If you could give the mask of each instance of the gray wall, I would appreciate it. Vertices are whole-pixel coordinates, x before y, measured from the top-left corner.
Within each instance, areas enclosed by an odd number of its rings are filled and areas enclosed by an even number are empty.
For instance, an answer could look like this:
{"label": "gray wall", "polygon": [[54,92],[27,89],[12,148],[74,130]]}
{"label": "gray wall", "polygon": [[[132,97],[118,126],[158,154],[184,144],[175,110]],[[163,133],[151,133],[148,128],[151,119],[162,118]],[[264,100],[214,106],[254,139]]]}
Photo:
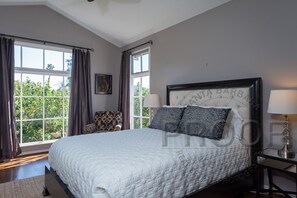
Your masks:
{"label": "gray wall", "polygon": [[[93,110],[94,112],[98,110],[116,110],[117,106],[118,90],[117,92],[119,72],[117,70],[120,60],[120,52],[119,48],[94,34],[54,11],[44,6],[0,6],[0,33],[16,35],[31,38],[63,43],[71,45],[81,46],[91,48],[92,48],[96,51],[91,52],[91,75]],[[109,74],[113,74],[113,95],[94,95],[94,73]]]}
{"label": "gray wall", "polygon": [[[125,49],[151,39],[155,42],[151,48],[151,93],[155,93],[160,94],[164,105],[166,100],[166,85],[175,84],[235,79],[255,77],[262,77],[263,83],[264,148],[271,144],[276,145],[280,145],[281,141],[279,134],[273,136],[269,126],[272,121],[280,121],[281,117],[271,117],[267,112],[270,89],[297,88],[297,0],[234,0],[228,3],[146,38],[132,44],[123,48]],[[293,122],[292,126],[293,142],[297,151],[297,116],[290,117]],[[273,133],[280,134],[281,126],[275,128]],[[285,182],[281,182],[286,188],[289,183]]]}

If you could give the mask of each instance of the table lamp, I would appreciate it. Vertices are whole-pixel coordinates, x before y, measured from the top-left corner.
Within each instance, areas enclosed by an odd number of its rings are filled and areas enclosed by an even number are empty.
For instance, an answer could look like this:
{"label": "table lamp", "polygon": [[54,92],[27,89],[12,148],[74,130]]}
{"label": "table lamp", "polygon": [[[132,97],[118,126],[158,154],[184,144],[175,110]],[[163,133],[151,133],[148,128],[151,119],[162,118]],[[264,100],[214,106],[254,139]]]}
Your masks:
{"label": "table lamp", "polygon": [[160,97],[158,94],[149,94],[145,96],[144,101],[144,107],[146,107],[150,108],[150,120],[152,120],[153,116],[153,108],[157,108],[161,106],[161,102]]}
{"label": "table lamp", "polygon": [[284,115],[284,127],[283,132],[284,138],[284,145],[282,149],[278,150],[278,155],[285,158],[294,158],[296,154],[292,151],[291,150],[289,137],[290,139],[290,133],[289,126],[288,115],[293,114],[297,114],[297,90],[271,90],[269,101],[268,109],[268,113],[275,114],[280,114]]}

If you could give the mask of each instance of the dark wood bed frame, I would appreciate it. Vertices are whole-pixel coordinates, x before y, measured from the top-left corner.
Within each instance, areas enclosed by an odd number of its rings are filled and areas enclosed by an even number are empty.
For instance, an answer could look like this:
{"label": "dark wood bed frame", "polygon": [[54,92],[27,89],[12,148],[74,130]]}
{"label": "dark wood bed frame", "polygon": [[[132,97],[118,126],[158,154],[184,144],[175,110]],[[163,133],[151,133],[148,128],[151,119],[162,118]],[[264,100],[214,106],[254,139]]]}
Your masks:
{"label": "dark wood bed frame", "polygon": [[[201,190],[199,190],[186,196],[191,198],[200,197],[238,197],[243,192],[256,188],[257,180],[256,173],[256,160],[255,153],[259,152],[262,148],[262,85],[261,78],[251,78],[247,79],[242,79],[234,80],[199,83],[172,85],[167,85],[167,103],[169,106],[169,98],[171,90],[172,91],[203,89],[209,89],[250,87],[250,116],[253,121],[251,124],[251,142],[254,142],[251,146],[251,166],[242,171],[239,172]],[[43,194],[45,196],[51,195],[52,198],[69,198],[75,197],[69,190],[66,184],[64,184],[56,173],[52,168],[45,167],[45,184]]]}

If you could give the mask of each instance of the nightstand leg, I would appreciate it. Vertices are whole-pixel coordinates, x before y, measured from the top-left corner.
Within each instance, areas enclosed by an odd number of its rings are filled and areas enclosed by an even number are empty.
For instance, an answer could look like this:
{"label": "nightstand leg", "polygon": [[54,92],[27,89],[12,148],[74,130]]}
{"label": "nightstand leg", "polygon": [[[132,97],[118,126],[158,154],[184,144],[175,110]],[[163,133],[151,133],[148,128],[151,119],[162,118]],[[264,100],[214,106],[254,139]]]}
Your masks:
{"label": "nightstand leg", "polygon": [[268,171],[268,175],[269,185],[269,197],[272,197],[272,182],[273,184],[272,172],[269,168],[267,171]]}
{"label": "nightstand leg", "polygon": [[257,198],[261,197],[260,196],[261,181],[261,169],[258,165],[257,170],[257,174],[256,172],[257,176],[257,180],[256,178],[257,182],[256,197]]}
{"label": "nightstand leg", "polygon": [[295,177],[296,190],[296,196],[297,194],[297,177]]}

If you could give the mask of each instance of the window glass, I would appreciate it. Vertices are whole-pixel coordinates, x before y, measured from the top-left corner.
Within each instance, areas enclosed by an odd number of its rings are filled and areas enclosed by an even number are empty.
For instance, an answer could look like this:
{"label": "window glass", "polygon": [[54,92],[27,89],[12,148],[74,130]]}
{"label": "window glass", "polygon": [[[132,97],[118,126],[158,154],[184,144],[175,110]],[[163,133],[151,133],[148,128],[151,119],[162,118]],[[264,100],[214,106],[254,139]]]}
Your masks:
{"label": "window glass", "polygon": [[70,85],[71,81],[70,83],[70,77],[64,77],[64,81],[63,84],[64,82],[63,90],[64,94],[63,92],[64,96],[66,96],[70,94]]}
{"label": "window glass", "polygon": [[28,68],[43,69],[43,51],[44,50],[35,48],[27,47],[22,47],[22,58],[23,64],[22,62],[22,67]]}
{"label": "window glass", "polygon": [[62,96],[63,94],[63,90],[64,88],[63,83],[64,85],[63,79],[64,81],[63,76],[59,76],[47,75],[45,77],[45,96]]}
{"label": "window glass", "polygon": [[141,72],[141,57],[139,56],[133,56],[133,73],[137,73]]}
{"label": "window glass", "polygon": [[21,118],[21,98],[20,97],[16,97],[15,100],[15,112],[16,120],[20,120]]}
{"label": "window glass", "polygon": [[63,137],[63,119],[52,119],[50,120],[46,120],[45,123],[45,140],[49,140],[58,139],[62,137]]}
{"label": "window glass", "polygon": [[149,118],[142,118],[142,128],[147,128],[149,125]]}
{"label": "window glass", "polygon": [[64,117],[67,118],[68,118],[69,114],[69,98],[68,97],[66,98],[65,96],[64,101]]}
{"label": "window glass", "polygon": [[68,130],[68,119],[64,119],[64,136],[67,136]]}
{"label": "window glass", "polygon": [[43,75],[31,74],[23,73],[22,76],[22,95],[25,96],[42,96],[43,94]]}
{"label": "window glass", "polygon": [[23,118],[24,120],[31,119],[42,119],[43,105],[43,101],[41,97],[23,97],[22,100],[22,112]]}
{"label": "window glass", "polygon": [[63,116],[63,98],[59,98],[51,97],[49,98],[45,98],[44,102],[45,108],[45,118],[55,118],[59,117],[59,118]]}
{"label": "window glass", "polygon": [[146,76],[142,77],[142,96],[147,96],[145,95],[149,94],[150,90],[149,88],[150,80],[149,76]]}
{"label": "window glass", "polygon": [[45,69],[50,70],[63,70],[63,52],[49,50],[45,50]]}
{"label": "window glass", "polygon": [[15,63],[15,67],[21,67],[21,47],[17,45],[15,45],[14,48],[14,55]]}
{"label": "window glass", "polygon": [[147,117],[149,117],[149,108],[145,107],[144,106],[144,97],[142,97],[142,116]]}
{"label": "window glass", "polygon": [[64,53],[64,71],[72,72],[71,71],[72,65],[72,54],[70,53]]}
{"label": "window glass", "polygon": [[134,108],[134,115],[139,116],[140,116],[140,101],[138,97],[136,98],[134,98],[134,104],[133,102],[134,106],[133,104]]}
{"label": "window glass", "polygon": [[15,96],[20,96],[21,92],[21,74],[17,74],[16,72],[15,77],[14,81],[15,79],[14,85],[14,92]]}
{"label": "window glass", "polygon": [[148,54],[144,54],[143,56],[142,54],[142,71],[148,71],[149,69],[149,58],[148,60],[149,56]]}
{"label": "window glass", "polygon": [[134,120],[134,127],[135,129],[140,128],[140,118],[135,117]]}
{"label": "window glass", "polygon": [[43,122],[42,120],[38,120],[36,121],[23,121],[22,124],[22,143],[37,142],[39,142],[43,141]]}
{"label": "window glass", "polygon": [[134,96],[139,96],[140,94],[140,89],[141,83],[140,85],[141,78],[133,78],[133,90]]}

